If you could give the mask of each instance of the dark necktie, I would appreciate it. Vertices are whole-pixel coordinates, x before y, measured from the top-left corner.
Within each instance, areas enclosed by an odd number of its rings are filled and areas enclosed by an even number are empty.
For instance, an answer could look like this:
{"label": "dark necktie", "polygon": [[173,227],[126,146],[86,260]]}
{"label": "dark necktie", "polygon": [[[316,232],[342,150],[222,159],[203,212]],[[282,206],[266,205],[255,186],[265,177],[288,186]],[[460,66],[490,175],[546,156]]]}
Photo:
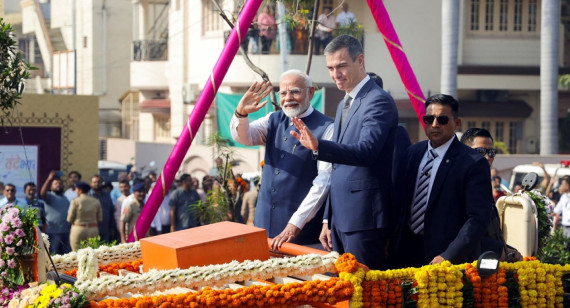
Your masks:
{"label": "dark necktie", "polygon": [[428,160],[423,168],[419,179],[417,183],[413,201],[412,204],[410,223],[411,230],[416,234],[418,234],[422,232],[424,228],[424,216],[427,206],[428,201],[429,183],[434,160],[437,156],[437,154],[433,149],[428,152]]}
{"label": "dark necktie", "polygon": [[352,102],[352,98],[351,96],[347,94],[344,99],[344,105],[342,111],[340,127],[343,125],[346,117],[350,108],[351,100]]}

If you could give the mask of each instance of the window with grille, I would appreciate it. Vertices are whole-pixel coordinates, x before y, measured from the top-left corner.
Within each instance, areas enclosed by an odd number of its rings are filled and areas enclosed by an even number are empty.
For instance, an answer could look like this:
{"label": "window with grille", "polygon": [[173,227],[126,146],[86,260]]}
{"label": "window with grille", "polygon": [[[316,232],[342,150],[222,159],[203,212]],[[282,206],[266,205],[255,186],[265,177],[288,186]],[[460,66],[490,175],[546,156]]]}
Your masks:
{"label": "window with grille", "polygon": [[500,3],[499,25],[499,31],[507,31],[508,29],[508,0],[501,0]]}
{"label": "window with grille", "polygon": [[474,31],[478,31],[479,29],[479,18],[480,4],[480,0],[471,0],[471,4],[470,11],[471,11],[470,18],[470,30]]}
{"label": "window with grille", "polygon": [[520,153],[520,147],[523,136],[522,132],[523,130],[523,122],[518,119],[498,119],[495,121],[490,121],[479,118],[470,118],[466,119],[462,119],[467,123],[467,127],[464,131],[462,127],[459,130],[464,132],[468,128],[478,127],[486,129],[490,132],[496,146],[498,142],[503,142],[507,150],[512,154]]}
{"label": "window with grille", "polygon": [[485,20],[485,31],[493,31],[494,27],[494,0],[486,0],[485,8],[485,12],[484,16]]}
{"label": "window with grille", "polygon": [[[202,31],[204,35],[209,34],[215,33],[219,33],[220,31],[224,30],[223,26],[223,19],[220,17],[218,7],[210,0],[202,0]],[[220,7],[224,7],[224,0],[218,0]]]}
{"label": "window with grille", "polygon": [[518,142],[522,137],[522,123],[518,121],[514,121],[509,123],[509,128],[508,145],[508,149],[510,153],[517,153],[518,151]]}
{"label": "window with grille", "polygon": [[522,0],[515,0],[514,7],[514,31],[516,32],[520,32],[522,29],[522,15],[523,11],[522,6]]}
{"label": "window with grille", "polygon": [[495,127],[495,140],[503,142],[502,141],[504,140],[503,136],[504,132],[504,122],[496,122]]}
{"label": "window with grille", "polygon": [[537,0],[529,0],[528,11],[528,22],[527,26],[529,32],[537,32],[537,28],[538,16],[537,18],[538,12],[538,5]]}
{"label": "window with grille", "polygon": [[171,137],[170,128],[170,114],[155,114],[153,115],[154,121],[154,137],[155,141],[162,141],[166,142],[170,141],[170,135]]}
{"label": "window with grille", "polygon": [[476,35],[511,34],[528,35],[538,35],[539,30],[540,6],[538,0],[469,0],[467,21],[469,24],[467,28],[470,35]]}

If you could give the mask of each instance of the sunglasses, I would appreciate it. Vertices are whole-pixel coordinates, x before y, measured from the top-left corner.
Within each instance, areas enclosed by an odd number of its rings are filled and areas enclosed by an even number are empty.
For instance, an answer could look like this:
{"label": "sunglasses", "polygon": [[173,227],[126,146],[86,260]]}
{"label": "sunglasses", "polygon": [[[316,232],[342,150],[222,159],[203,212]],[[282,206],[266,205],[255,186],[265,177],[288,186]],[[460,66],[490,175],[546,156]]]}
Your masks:
{"label": "sunglasses", "polygon": [[476,151],[483,156],[484,156],[487,154],[488,154],[490,158],[494,158],[496,155],[498,151],[497,149],[487,149],[480,147],[476,148],[472,148]]}
{"label": "sunglasses", "polygon": [[425,115],[424,117],[423,115],[423,120],[424,124],[429,125],[433,124],[435,118],[436,120],[437,118],[437,123],[441,124],[439,125],[444,125],[448,124],[449,120],[449,117],[444,115],[435,117],[436,116],[430,115]]}

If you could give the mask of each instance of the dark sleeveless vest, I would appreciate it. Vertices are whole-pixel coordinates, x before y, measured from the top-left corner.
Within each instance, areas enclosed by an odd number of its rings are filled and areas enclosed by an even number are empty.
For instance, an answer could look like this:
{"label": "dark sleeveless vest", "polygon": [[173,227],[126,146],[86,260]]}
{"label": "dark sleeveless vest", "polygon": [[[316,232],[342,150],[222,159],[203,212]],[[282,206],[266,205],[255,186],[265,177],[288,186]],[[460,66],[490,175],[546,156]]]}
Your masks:
{"label": "dark sleeveless vest", "polygon": [[[298,140],[290,135],[290,130],[296,130],[290,119],[281,110],[270,115],[267,135],[265,159],[260,190],[255,214],[254,225],[266,229],[269,237],[273,238],[281,233],[286,226],[289,220],[306,196],[312,186],[312,182],[317,175],[317,162],[312,156],[312,152],[300,144]],[[324,204],[315,217],[304,226],[300,234],[293,242],[299,244],[310,244],[319,243],[318,237],[322,228]],[[315,109],[309,116],[302,118],[303,121],[315,136],[320,139],[332,120]]]}

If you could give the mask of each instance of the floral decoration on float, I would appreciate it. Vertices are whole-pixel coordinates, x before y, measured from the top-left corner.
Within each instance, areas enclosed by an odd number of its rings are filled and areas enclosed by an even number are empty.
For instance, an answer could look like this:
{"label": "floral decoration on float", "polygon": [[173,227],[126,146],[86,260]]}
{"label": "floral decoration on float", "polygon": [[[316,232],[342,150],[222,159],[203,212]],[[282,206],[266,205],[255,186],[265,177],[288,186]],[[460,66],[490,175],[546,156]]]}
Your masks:
{"label": "floral decoration on float", "polygon": [[[68,272],[82,278],[77,281],[74,289],[69,291],[85,297],[91,307],[283,307],[310,305],[325,307],[349,299],[352,307],[564,307],[564,287],[570,289],[570,265],[542,264],[534,258],[525,258],[524,262],[510,263],[501,262],[496,273],[482,278],[477,271],[477,262],[455,266],[448,262],[416,268],[409,268],[380,271],[364,269],[351,254],[301,255],[292,257],[230,263],[164,271],[153,270],[142,274],[127,274],[121,277],[100,274],[104,272],[115,274],[122,269],[138,273],[142,264],[140,259],[111,263],[102,264],[97,249],[82,249],[75,254],[74,261],[78,267]],[[33,286],[13,296],[11,307],[70,307],[61,292],[54,285],[44,284],[39,286]],[[307,276],[323,272],[338,273],[338,277],[321,280],[276,284],[266,281],[264,285],[252,284],[256,280],[287,276]],[[238,286],[234,281],[250,281],[249,286]],[[107,249],[123,249],[118,246]],[[134,258],[134,254],[124,260]]]}
{"label": "floral decoration on float", "polygon": [[338,276],[353,283],[354,291],[351,300],[351,307],[539,307],[564,307],[564,288],[570,289],[570,265],[548,264],[541,263],[535,258],[526,258],[521,262],[512,263],[500,262],[497,272],[487,277],[481,277],[477,271],[477,261],[468,264],[454,265],[447,261],[440,264],[429,265],[418,268],[410,268],[381,271],[372,270],[365,272],[359,267],[345,265],[355,261],[349,261],[353,256],[349,254],[344,254],[339,259],[340,266],[336,269],[344,269]]}
{"label": "floral decoration on float", "polygon": [[[90,300],[112,296],[120,296],[127,293],[139,293],[143,294],[166,290],[177,287],[182,287],[196,289],[202,287],[219,287],[237,281],[246,281],[254,279],[269,279],[275,277],[282,277],[290,275],[305,276],[321,273],[334,271],[334,264],[339,255],[335,251],[323,256],[314,254],[303,255],[287,258],[277,258],[264,261],[257,260],[240,262],[234,261],[229,263],[184,269],[164,270],[159,271],[154,269],[142,274],[128,274],[124,276],[107,276],[86,280],[78,280],[75,285],[84,292]],[[96,263],[90,263],[87,272],[96,273],[98,268]],[[77,273],[78,278],[83,275],[81,269]]]}

